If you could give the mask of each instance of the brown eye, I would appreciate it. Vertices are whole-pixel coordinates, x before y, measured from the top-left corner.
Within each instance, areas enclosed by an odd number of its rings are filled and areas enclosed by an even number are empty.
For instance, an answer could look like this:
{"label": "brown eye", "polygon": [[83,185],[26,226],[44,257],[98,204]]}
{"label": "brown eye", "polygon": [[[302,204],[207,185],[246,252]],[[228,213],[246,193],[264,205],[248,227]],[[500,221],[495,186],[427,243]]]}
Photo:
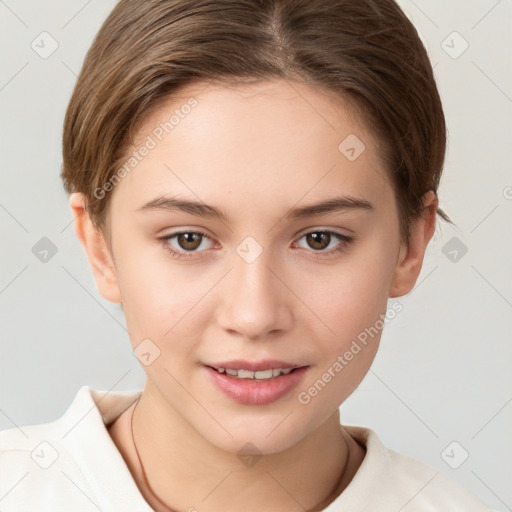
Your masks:
{"label": "brown eye", "polygon": [[349,236],[330,230],[319,230],[315,231],[311,231],[302,235],[297,243],[300,248],[308,249],[309,255],[316,258],[322,258],[333,257],[346,251],[354,241],[354,237]]}
{"label": "brown eye", "polygon": [[191,233],[182,233],[177,235],[177,241],[180,247],[185,250],[194,250],[198,248],[201,244],[203,236],[199,233],[189,232]]}
{"label": "brown eye", "polygon": [[313,232],[306,235],[306,240],[310,247],[316,250],[322,250],[329,246],[331,239],[331,234],[328,232]]}
{"label": "brown eye", "polygon": [[182,258],[200,257],[201,253],[206,251],[205,249],[211,248],[215,245],[213,241],[206,233],[198,231],[181,231],[168,236],[163,237],[159,239],[167,251],[170,252],[173,257]]}

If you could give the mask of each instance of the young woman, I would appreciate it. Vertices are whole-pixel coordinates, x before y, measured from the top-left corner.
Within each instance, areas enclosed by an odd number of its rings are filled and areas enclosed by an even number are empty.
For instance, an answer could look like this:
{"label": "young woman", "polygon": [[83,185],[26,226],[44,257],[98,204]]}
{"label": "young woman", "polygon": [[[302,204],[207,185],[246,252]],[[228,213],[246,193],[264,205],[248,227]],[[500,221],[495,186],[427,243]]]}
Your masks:
{"label": "young woman", "polygon": [[84,386],[65,415],[54,423],[2,432],[0,510],[94,510],[222,512],[377,511],[483,511],[488,509],[466,490],[432,468],[385,448],[374,431],[340,424],[339,407],[365,376],[375,356],[383,326],[396,309],[387,300],[407,294],[415,285],[438,215],[449,221],[438,205],[437,191],[444,161],[446,136],[443,110],[428,57],[415,29],[393,0],[121,0],[103,25],[88,54],[69,105],[64,126],[62,175],[75,218],[76,232],[85,249],[101,296],[122,305],[133,349],[148,377],[141,393],[102,392]]}

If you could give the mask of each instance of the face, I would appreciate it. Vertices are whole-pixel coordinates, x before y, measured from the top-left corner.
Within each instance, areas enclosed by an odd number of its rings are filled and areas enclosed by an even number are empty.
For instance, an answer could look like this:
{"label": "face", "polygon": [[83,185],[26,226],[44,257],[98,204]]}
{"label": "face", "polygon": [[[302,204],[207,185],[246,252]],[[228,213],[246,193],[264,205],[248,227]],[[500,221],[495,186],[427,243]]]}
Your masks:
{"label": "face", "polygon": [[[234,452],[250,440],[262,453],[273,453],[294,445],[327,421],[366,375],[377,349],[400,249],[398,214],[394,195],[373,137],[346,104],[304,84],[270,81],[254,85],[226,86],[194,84],[150,114],[140,128],[133,151],[145,154],[113,189],[108,217],[116,278],[133,347],[139,355],[150,384],[154,402],[216,446]],[[230,377],[222,368],[247,370]],[[295,369],[286,375],[267,370]],[[174,113],[172,128],[165,124]]]}

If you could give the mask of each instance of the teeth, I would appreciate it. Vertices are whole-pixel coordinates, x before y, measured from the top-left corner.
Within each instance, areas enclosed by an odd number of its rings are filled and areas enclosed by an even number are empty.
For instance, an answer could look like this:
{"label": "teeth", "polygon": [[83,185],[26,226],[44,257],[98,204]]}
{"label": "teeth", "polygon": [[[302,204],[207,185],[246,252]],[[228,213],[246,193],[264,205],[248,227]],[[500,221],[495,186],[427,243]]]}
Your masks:
{"label": "teeth", "polygon": [[254,377],[257,379],[268,379],[272,377],[273,375],[273,370],[269,369],[270,370],[258,371],[254,372]]}
{"label": "teeth", "polygon": [[280,369],[270,369],[259,371],[252,371],[241,369],[217,368],[217,372],[227,374],[227,375],[241,379],[250,379],[267,380],[282,375],[286,375],[290,373],[294,368]]}

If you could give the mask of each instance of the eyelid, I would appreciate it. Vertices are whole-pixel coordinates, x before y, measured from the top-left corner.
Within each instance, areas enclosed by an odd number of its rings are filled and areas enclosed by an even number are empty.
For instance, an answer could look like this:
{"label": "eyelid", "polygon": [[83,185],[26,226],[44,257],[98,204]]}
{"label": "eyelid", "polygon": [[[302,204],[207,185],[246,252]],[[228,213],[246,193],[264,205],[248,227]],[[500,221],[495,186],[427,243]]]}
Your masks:
{"label": "eyelid", "polygon": [[[356,237],[339,232],[332,228],[320,227],[315,228],[308,228],[300,232],[295,237],[294,245],[306,235],[313,233],[327,233],[333,235],[338,239],[338,243],[335,248],[328,251],[321,250],[317,251],[310,249],[301,248],[312,254],[316,258],[326,258],[340,253],[346,250],[354,241]],[[175,249],[170,245],[169,240],[174,238],[182,234],[197,234],[215,243],[214,239],[201,229],[182,228],[177,231],[170,233],[158,238],[159,242],[163,245],[165,249],[169,252],[176,258],[197,258],[202,253],[207,251],[208,249],[188,251],[179,249]]]}
{"label": "eyelid", "polygon": [[201,229],[193,228],[180,228],[179,230],[164,235],[158,238],[159,243],[164,247],[164,249],[171,253],[173,257],[180,258],[193,258],[207,250],[195,251],[188,251],[180,249],[174,249],[172,245],[170,244],[170,240],[182,234],[196,234],[201,236],[203,240],[208,239],[215,245],[215,240]]}
{"label": "eyelid", "polygon": [[[323,227],[319,227],[307,228],[298,232],[296,239],[300,238],[310,233],[325,232],[341,236],[342,237],[352,238],[351,234],[344,233],[340,231],[336,231],[337,228],[327,227]],[[347,229],[348,231],[353,232]]]}
{"label": "eyelid", "polygon": [[297,235],[295,244],[305,236],[312,233],[327,233],[339,240],[335,247],[328,250],[319,250],[307,249],[299,247],[299,248],[308,252],[311,257],[315,258],[326,259],[330,257],[334,257],[348,250],[350,245],[354,243],[356,239],[354,235],[349,235],[339,232],[332,228],[316,228],[310,229],[310,228]]}

